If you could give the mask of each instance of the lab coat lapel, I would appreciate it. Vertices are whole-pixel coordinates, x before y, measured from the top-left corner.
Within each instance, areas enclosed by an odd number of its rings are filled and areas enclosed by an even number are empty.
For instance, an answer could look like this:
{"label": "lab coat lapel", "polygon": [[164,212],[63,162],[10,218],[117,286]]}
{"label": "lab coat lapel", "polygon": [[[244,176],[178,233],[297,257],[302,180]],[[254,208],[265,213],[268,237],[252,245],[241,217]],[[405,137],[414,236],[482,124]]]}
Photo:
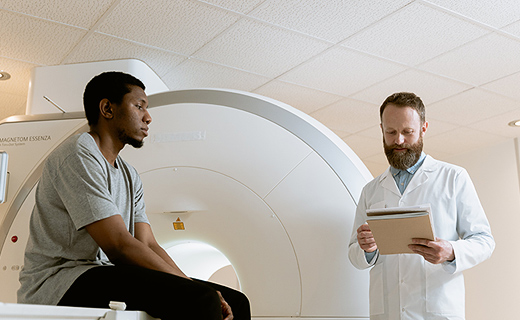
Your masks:
{"label": "lab coat lapel", "polygon": [[399,191],[395,182],[394,178],[393,178],[389,168],[380,176],[380,183],[383,188],[395,194],[400,197],[401,197],[400,191]]}
{"label": "lab coat lapel", "polygon": [[431,173],[434,169],[435,165],[435,160],[429,156],[427,155],[421,167],[419,168],[410,181],[406,189],[405,190],[403,195],[413,191],[414,189],[427,182]]}

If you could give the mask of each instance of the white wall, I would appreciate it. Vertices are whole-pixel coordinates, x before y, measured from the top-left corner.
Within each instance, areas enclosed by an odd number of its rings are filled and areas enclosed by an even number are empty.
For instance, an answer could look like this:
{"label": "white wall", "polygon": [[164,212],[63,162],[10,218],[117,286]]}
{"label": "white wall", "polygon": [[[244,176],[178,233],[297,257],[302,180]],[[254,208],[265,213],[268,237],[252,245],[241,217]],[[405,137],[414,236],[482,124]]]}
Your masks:
{"label": "white wall", "polygon": [[518,317],[518,304],[520,300],[520,258],[518,246],[518,234],[520,234],[520,187],[519,183],[520,175],[518,167],[519,160],[515,145],[519,141],[513,139],[490,147],[483,148],[467,154],[449,159],[449,162],[465,167],[468,171],[474,183],[490,223],[496,243],[495,251],[490,259],[472,269],[465,271],[466,287],[466,315],[468,320],[511,319]]}

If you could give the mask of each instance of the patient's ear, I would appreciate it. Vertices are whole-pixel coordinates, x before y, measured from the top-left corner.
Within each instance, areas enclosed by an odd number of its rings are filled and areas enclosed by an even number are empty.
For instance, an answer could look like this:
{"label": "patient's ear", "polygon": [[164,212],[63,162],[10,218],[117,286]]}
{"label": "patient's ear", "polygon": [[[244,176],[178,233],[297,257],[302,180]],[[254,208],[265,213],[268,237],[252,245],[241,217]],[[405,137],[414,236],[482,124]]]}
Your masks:
{"label": "patient's ear", "polygon": [[106,118],[106,119],[110,119],[113,118],[113,106],[108,99],[104,98],[106,99],[102,99],[99,104],[100,112],[100,116]]}

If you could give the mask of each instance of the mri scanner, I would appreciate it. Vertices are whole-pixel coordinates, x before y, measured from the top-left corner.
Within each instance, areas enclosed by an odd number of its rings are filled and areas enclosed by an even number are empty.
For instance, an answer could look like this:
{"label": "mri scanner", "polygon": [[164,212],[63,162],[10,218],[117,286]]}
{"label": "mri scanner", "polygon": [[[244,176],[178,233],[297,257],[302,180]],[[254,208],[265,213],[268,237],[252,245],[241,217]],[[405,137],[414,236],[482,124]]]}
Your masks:
{"label": "mri scanner", "polygon": [[[371,179],[371,175],[359,159],[345,143],[324,126],[304,113],[275,100],[245,92],[217,89],[193,89],[149,94],[149,111],[153,119],[144,147],[136,149],[127,146],[120,155],[137,169],[143,182],[148,216],[158,241],[189,276],[220,282],[243,291],[250,300],[254,319],[368,319],[368,272],[355,269],[348,261],[347,252],[357,200],[364,185]],[[0,123],[0,149],[8,154],[7,200],[0,206],[0,317],[36,319],[45,317],[94,319],[109,318],[108,310],[96,309],[17,305],[18,272],[23,266],[23,255],[28,235],[28,224],[34,201],[34,195],[44,162],[50,152],[71,135],[87,131],[88,127],[82,111],[10,117]],[[130,319],[142,319],[147,314],[117,311]]]}

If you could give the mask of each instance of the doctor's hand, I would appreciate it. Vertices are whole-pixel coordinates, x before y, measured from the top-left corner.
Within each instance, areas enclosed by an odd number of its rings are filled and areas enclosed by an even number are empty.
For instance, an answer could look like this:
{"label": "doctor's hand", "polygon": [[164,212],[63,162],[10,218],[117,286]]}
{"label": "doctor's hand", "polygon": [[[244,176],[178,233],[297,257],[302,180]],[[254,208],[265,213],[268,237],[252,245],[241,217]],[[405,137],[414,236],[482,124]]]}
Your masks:
{"label": "doctor's hand", "polygon": [[415,238],[411,240],[414,242],[408,246],[411,250],[425,258],[425,260],[433,264],[438,264],[442,263],[446,261],[453,261],[455,257],[453,248],[450,242],[442,239],[437,238],[433,241],[425,239]]}
{"label": "doctor's hand", "polygon": [[221,303],[222,312],[223,320],[231,320],[234,318],[232,313],[231,308],[227,302],[224,299],[221,293],[222,292],[217,291],[217,293],[220,299]]}
{"label": "doctor's hand", "polygon": [[359,246],[366,252],[368,253],[373,252],[378,249],[374,238],[370,228],[369,228],[368,224],[362,224],[357,230],[357,238]]}

